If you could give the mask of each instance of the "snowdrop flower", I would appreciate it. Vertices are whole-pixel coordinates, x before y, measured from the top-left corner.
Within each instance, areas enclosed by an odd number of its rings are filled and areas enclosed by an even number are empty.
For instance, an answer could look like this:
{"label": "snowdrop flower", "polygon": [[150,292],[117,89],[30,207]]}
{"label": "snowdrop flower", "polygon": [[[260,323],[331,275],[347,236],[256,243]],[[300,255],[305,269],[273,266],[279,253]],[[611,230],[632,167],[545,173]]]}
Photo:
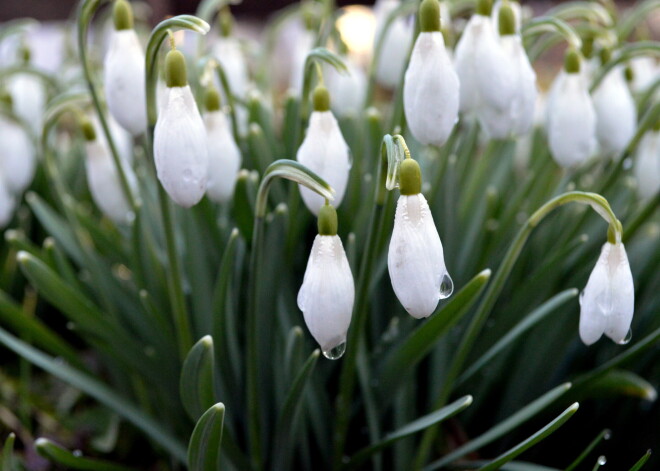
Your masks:
{"label": "snowdrop flower", "polygon": [[16,205],[16,200],[13,194],[8,189],[5,182],[8,180],[0,169],[0,228],[4,228],[11,220],[13,216]]}
{"label": "snowdrop flower", "polygon": [[222,67],[227,77],[230,89],[233,95],[240,98],[244,98],[247,92],[248,78],[248,73],[247,64],[239,42],[237,38],[231,36],[233,25],[233,17],[226,6],[220,13],[219,18],[221,33],[221,37],[217,39],[213,47],[213,55]]}
{"label": "snowdrop flower", "polygon": [[157,176],[168,194],[179,206],[190,207],[198,203],[203,197],[207,187],[208,157],[206,130],[187,80],[185,59],[182,53],[176,50],[170,50],[166,58],[166,84],[168,88],[166,100],[162,105],[154,131],[154,153]]}
{"label": "snowdrop flower", "polygon": [[422,144],[444,145],[458,118],[459,96],[459,81],[445,48],[443,35],[440,31],[440,13],[438,0],[423,0],[419,11],[421,31],[415,42],[410,61],[404,80],[403,97],[406,119],[412,134]]}
{"label": "snowdrop flower", "polygon": [[[381,54],[378,59],[376,71],[376,78],[379,83],[387,88],[393,89],[397,87],[406,64],[408,52],[413,41],[413,26],[404,18],[398,16],[390,25],[385,34],[381,49]],[[374,7],[374,15],[376,19],[376,33],[373,41],[378,41],[390,13],[400,5],[400,0],[378,0]]]}
{"label": "snowdrop flower", "polygon": [[479,0],[475,14],[470,19],[456,48],[455,57],[455,65],[460,83],[460,112],[465,113],[472,113],[477,112],[483,107],[489,107],[496,111],[506,110],[510,105],[516,92],[516,84],[514,68],[501,45],[490,17],[491,11],[490,0]]}
{"label": "snowdrop flower", "polygon": [[636,153],[636,160],[634,169],[634,173],[637,180],[639,193],[641,197],[647,199],[652,197],[660,191],[660,129],[656,129],[646,133],[639,142]]}
{"label": "snowdrop flower", "polygon": [[635,92],[640,93],[645,91],[657,80],[660,73],[660,66],[653,57],[647,56],[640,56],[631,59],[630,64],[632,71],[632,82],[631,87]]}
{"label": "snowdrop flower", "polygon": [[133,27],[133,14],[129,3],[125,0],[115,0],[113,11],[114,28],[111,33],[110,45],[104,61],[104,80],[107,104],[110,112],[120,125],[134,136],[142,134],[146,128],[145,65],[145,58],[137,35]]}
{"label": "snowdrop flower", "polygon": [[334,112],[340,116],[358,116],[362,108],[364,102],[367,85],[367,79],[363,70],[348,56],[343,56],[342,58],[348,69],[348,73],[341,73],[331,66],[324,66],[324,74],[325,82],[330,93],[334,97],[331,105]]}
{"label": "snowdrop flower", "polygon": [[500,36],[499,41],[506,58],[505,66],[511,69],[514,88],[514,93],[508,106],[502,108],[484,103],[477,111],[480,122],[485,131],[491,138],[502,139],[514,136],[522,136],[530,130],[533,124],[536,99],[537,95],[536,76],[523,47],[520,35],[517,31],[515,10],[512,6],[518,4],[507,2],[499,8],[499,28]]}
{"label": "snowdrop flower", "polygon": [[[315,90],[313,96],[314,110],[311,114],[306,135],[297,153],[296,160],[320,176],[336,190],[334,204],[339,207],[343,198],[347,185],[351,164],[349,147],[344,139],[338,124],[330,109],[330,97],[326,87],[318,86]],[[324,198],[309,189],[301,186],[300,190],[302,198],[309,210],[317,216],[324,203]]]}
{"label": "snowdrop flower", "polygon": [[557,163],[563,167],[567,168],[576,166],[582,163],[594,153],[596,148],[596,117],[594,108],[584,75],[580,73],[580,58],[577,52],[573,50],[569,50],[566,56],[565,65],[553,84],[547,104],[547,132],[551,154]]}
{"label": "snowdrop flower", "polygon": [[314,32],[306,27],[300,31],[297,39],[293,45],[293,49],[290,51],[291,57],[291,69],[292,71],[290,79],[289,87],[299,93],[302,91],[303,87],[305,68],[305,64],[307,56],[314,46],[315,38]]}
{"label": "snowdrop flower", "polygon": [[2,137],[2,144],[0,148],[0,168],[1,172],[5,177],[5,191],[10,191],[11,193],[19,195],[29,186],[33,179],[36,166],[36,157],[33,144],[25,129],[18,122],[0,115],[0,134]]}
{"label": "snowdrop flower", "polygon": [[394,225],[388,253],[388,270],[395,294],[408,313],[418,319],[430,316],[435,310],[440,299],[449,297],[453,290],[453,284],[445,265],[442,244],[426,199],[421,193],[421,174],[419,166],[415,160],[407,158],[400,164],[399,185],[401,194],[397,203]]}
{"label": "snowdrop flower", "polygon": [[604,334],[617,343],[627,343],[634,309],[634,288],[632,276],[625,248],[619,239],[613,242],[608,241],[603,246],[597,262],[580,297],[580,318],[579,331],[582,341],[587,345],[593,344]]}
{"label": "snowdrop flower", "polygon": [[240,151],[230,131],[226,116],[220,109],[220,96],[216,89],[210,88],[206,94],[206,106],[207,112],[204,116],[204,122],[206,130],[206,136],[208,151],[208,176],[206,192],[210,199],[218,203],[227,202],[233,194],[236,179],[242,160]]}
{"label": "snowdrop flower", "polygon": [[618,67],[608,73],[593,94],[593,102],[596,115],[596,134],[601,150],[609,155],[618,156],[625,148],[635,134],[637,122],[637,116],[636,105],[626,82],[623,68]]}
{"label": "snowdrop flower", "polygon": [[34,75],[27,73],[15,73],[8,82],[7,88],[12,98],[14,113],[23,121],[28,124],[34,133],[39,135],[41,130],[46,100],[46,91],[40,78]]}
{"label": "snowdrop flower", "polygon": [[[85,162],[86,174],[89,189],[95,203],[104,214],[115,223],[122,224],[129,222],[133,215],[132,209],[126,196],[114,161],[110,153],[109,146],[103,134],[97,134],[95,127],[90,121],[85,119],[81,124],[82,129],[85,139],[85,144],[87,157]],[[131,191],[135,191],[137,184],[135,176],[129,164],[122,157],[123,170],[128,182]]]}
{"label": "snowdrop flower", "polygon": [[303,312],[306,325],[328,359],[337,359],[344,353],[347,332],[351,321],[355,292],[353,276],[340,238],[337,234],[337,218],[335,209],[326,203],[320,210],[318,220],[318,235],[315,237],[302,284],[297,297],[298,308]]}

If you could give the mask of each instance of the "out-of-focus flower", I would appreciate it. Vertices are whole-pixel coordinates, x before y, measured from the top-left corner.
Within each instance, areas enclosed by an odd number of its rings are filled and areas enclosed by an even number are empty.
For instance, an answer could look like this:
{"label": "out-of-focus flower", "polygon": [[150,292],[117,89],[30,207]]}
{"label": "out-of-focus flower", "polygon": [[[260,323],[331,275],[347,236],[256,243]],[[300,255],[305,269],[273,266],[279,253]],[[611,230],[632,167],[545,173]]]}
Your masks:
{"label": "out-of-focus flower", "polygon": [[587,345],[593,344],[604,334],[617,343],[627,342],[634,309],[634,285],[629,263],[624,245],[619,241],[612,243],[608,241],[603,246],[597,262],[580,297],[580,303],[581,309],[579,330],[582,341]]}
{"label": "out-of-focus flower", "polygon": [[643,198],[651,198],[660,191],[660,129],[656,129],[646,133],[639,142],[636,153],[636,160],[634,168],[634,173],[637,180],[639,194]]}
{"label": "out-of-focus flower", "polygon": [[319,232],[314,241],[303,280],[297,299],[298,307],[303,313],[306,325],[314,338],[319,344],[325,356],[330,359],[338,359],[344,352],[347,332],[351,321],[355,292],[353,276],[340,238],[337,234],[337,217],[334,208],[325,204],[319,213],[318,224]]}
{"label": "out-of-focus flower", "polygon": [[16,205],[16,199],[6,186],[7,177],[0,168],[0,228],[4,228],[11,220],[13,216]]}
{"label": "out-of-focus flower", "polygon": [[120,125],[134,136],[144,133],[146,126],[145,75],[145,57],[137,35],[133,28],[133,21],[132,10],[129,3],[125,0],[115,0],[113,8],[114,29],[111,33],[110,45],[104,61],[104,80],[107,104],[110,112]]}
{"label": "out-of-focus flower", "polygon": [[35,75],[28,73],[15,73],[8,81],[7,88],[12,98],[14,113],[22,120],[27,123],[35,134],[39,135],[41,131],[46,100],[46,91],[42,79]]}
{"label": "out-of-focus flower", "polygon": [[182,53],[176,50],[170,50],[166,58],[166,84],[168,88],[166,101],[162,105],[154,131],[154,154],[157,176],[168,194],[179,206],[190,207],[201,201],[207,188],[208,154],[206,130],[187,80],[185,61]]}
{"label": "out-of-focus flower", "polygon": [[[394,20],[386,31],[377,65],[376,74],[376,78],[379,83],[385,87],[392,89],[396,88],[406,65],[407,55],[413,40],[413,27],[411,23],[404,18],[399,17]],[[400,5],[400,0],[378,0],[374,7],[374,14],[376,18],[376,31],[374,41],[378,41],[390,13]]]}
{"label": "out-of-focus flower", "polygon": [[358,116],[363,105],[367,86],[367,79],[363,70],[352,60],[350,56],[343,56],[342,58],[348,69],[348,73],[340,73],[331,66],[324,67],[324,75],[325,83],[333,99],[331,105],[334,112],[339,116]]}
{"label": "out-of-focus flower", "polygon": [[[330,95],[325,87],[320,86],[315,89],[313,98],[314,110],[311,114],[306,135],[297,153],[296,160],[320,176],[335,189],[335,198],[333,202],[338,207],[341,203],[347,186],[351,165],[350,150],[342,134],[336,119],[330,110]],[[316,215],[324,204],[324,198],[305,187],[300,187],[301,197],[310,211]]]}
{"label": "out-of-focus flower", "polygon": [[[307,24],[306,23],[305,28],[301,29],[290,53],[291,57],[291,73],[289,87],[299,93],[302,91],[303,87],[305,68],[305,64],[307,56],[314,46],[315,39],[315,35],[310,28],[311,25]],[[310,22],[309,18],[306,22]]]}
{"label": "out-of-focus flower", "polygon": [[6,190],[18,195],[22,193],[30,184],[34,176],[36,165],[36,157],[33,144],[26,130],[21,125],[10,118],[6,118],[0,114],[0,135],[2,138],[0,149],[0,171],[5,177],[4,186]]}
{"label": "out-of-focus flower", "polygon": [[445,48],[443,35],[440,31],[440,10],[437,0],[424,0],[420,7],[420,21],[421,31],[415,42],[408,68],[405,74],[403,96],[406,119],[412,134],[420,143],[441,146],[446,142],[458,118],[459,96],[459,81]]}
{"label": "out-of-focus flower", "polygon": [[657,80],[660,73],[660,66],[654,58],[649,56],[640,56],[631,59],[630,64],[632,71],[632,81],[631,86],[634,91],[639,93],[645,91]]}

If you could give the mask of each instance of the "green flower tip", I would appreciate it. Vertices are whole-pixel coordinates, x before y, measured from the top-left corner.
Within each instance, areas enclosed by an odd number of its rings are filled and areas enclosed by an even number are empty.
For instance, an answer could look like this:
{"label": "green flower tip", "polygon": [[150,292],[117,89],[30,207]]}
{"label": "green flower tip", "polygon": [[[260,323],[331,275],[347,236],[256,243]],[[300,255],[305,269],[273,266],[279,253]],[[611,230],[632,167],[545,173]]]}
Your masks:
{"label": "green flower tip", "polygon": [[3,89],[0,89],[0,104],[4,105],[5,106],[9,109],[11,110],[13,106],[13,99],[10,93]]}
{"label": "green flower tip", "polygon": [[303,7],[301,15],[302,15],[302,20],[306,30],[311,31],[315,29],[316,20],[313,8],[307,1]]}
{"label": "green flower tip", "polygon": [[579,52],[571,47],[566,53],[564,63],[564,68],[567,73],[572,74],[579,73],[581,66],[581,60]]}
{"label": "green flower tip", "polygon": [[132,29],[133,27],[133,12],[129,2],[125,0],[115,0],[113,7],[113,20],[115,28],[117,31]]}
{"label": "green flower tip", "polygon": [[600,60],[603,65],[610,61],[612,54],[611,49],[607,48],[603,48],[600,52]]}
{"label": "green flower tip", "polygon": [[438,0],[423,0],[419,9],[419,20],[421,32],[436,32],[440,31],[440,8]]}
{"label": "green flower tip", "polygon": [[86,141],[90,142],[96,140],[96,132],[93,125],[89,119],[85,117],[81,117],[79,120],[79,125],[84,137]]}
{"label": "green flower tip", "polygon": [[508,3],[504,3],[499,10],[498,19],[499,32],[501,36],[514,35],[516,31],[516,24],[515,15],[512,7]]}
{"label": "green flower tip", "polygon": [[629,65],[625,67],[624,72],[626,81],[630,83],[631,82],[634,80],[634,72],[631,66]]}
{"label": "green flower tip", "polygon": [[335,208],[331,205],[327,203],[321,207],[318,216],[318,231],[319,235],[323,235],[332,236],[337,235],[338,222],[337,221],[337,214]]}
{"label": "green flower tip", "polygon": [[31,55],[31,50],[27,45],[23,44],[20,48],[19,50],[19,54],[20,58],[24,65],[25,64],[29,64],[31,59],[32,53]]}
{"label": "green flower tip", "polygon": [[478,0],[476,10],[476,14],[488,17],[490,17],[492,9],[492,0]]}
{"label": "green flower tip", "polygon": [[594,38],[593,34],[587,34],[582,40],[582,53],[584,57],[589,58],[593,57],[594,49],[594,42],[595,38]]}
{"label": "green flower tip", "polygon": [[183,87],[187,85],[187,74],[185,58],[181,52],[175,49],[168,51],[165,62],[165,70],[166,84],[168,88],[179,87]]}
{"label": "green flower tip", "polygon": [[421,187],[422,181],[421,176],[421,172],[418,162],[411,158],[406,158],[401,162],[399,170],[399,187],[401,195],[415,195],[421,193]]}
{"label": "green flower tip", "polygon": [[328,91],[326,87],[319,85],[314,90],[312,99],[313,101],[313,107],[314,111],[321,111],[321,112],[330,110],[330,96]]}
{"label": "green flower tip", "polygon": [[232,35],[234,24],[234,19],[228,7],[224,7],[221,11],[218,17],[219,21],[220,32],[222,37],[228,37]]}
{"label": "green flower tip", "polygon": [[207,111],[216,111],[220,110],[221,106],[221,100],[220,95],[214,87],[210,86],[206,89],[205,96],[205,107]]}

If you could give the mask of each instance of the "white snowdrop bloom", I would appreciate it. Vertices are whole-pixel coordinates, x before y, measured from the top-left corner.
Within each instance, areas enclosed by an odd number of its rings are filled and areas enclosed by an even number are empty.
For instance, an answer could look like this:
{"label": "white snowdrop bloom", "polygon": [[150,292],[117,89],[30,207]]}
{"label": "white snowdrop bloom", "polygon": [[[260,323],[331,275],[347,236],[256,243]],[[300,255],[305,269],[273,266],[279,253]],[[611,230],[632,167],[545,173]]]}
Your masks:
{"label": "white snowdrop bloom", "polygon": [[[421,193],[421,178],[418,165],[413,159],[405,159],[400,166],[400,185],[401,195],[398,199],[393,230],[388,253],[388,270],[395,294],[408,313],[418,319],[430,316],[435,310],[440,299],[447,298],[453,292],[453,284],[445,266],[442,244],[429,207],[425,198]],[[417,171],[414,183],[410,184],[408,173]]]}
{"label": "white snowdrop bloom", "polygon": [[[335,197],[333,204],[337,206],[341,204],[347,186],[351,165],[350,150],[342,134],[336,119],[330,110],[330,100],[327,88],[320,86],[314,92],[314,110],[311,114],[305,137],[297,153],[296,160],[316,173],[335,189]],[[324,198],[306,187],[300,186],[301,196],[309,210],[316,215],[324,204]]]}
{"label": "white snowdrop bloom", "polygon": [[166,99],[162,106],[154,131],[154,154],[157,176],[168,194],[179,206],[190,207],[201,201],[207,188],[208,154],[206,130],[186,78],[185,59],[179,51],[173,50],[168,53],[166,60],[166,70],[168,90]]}
{"label": "white snowdrop bloom", "polygon": [[146,129],[145,57],[137,35],[133,29],[132,12],[130,5],[124,0],[118,0],[114,2],[113,13],[115,28],[111,31],[110,44],[104,60],[104,81],[107,104],[110,112],[120,125],[134,136],[142,134]]}
{"label": "white snowdrop bloom", "polygon": [[439,6],[437,0],[425,0],[420,6],[420,24],[422,30],[416,40],[404,79],[403,100],[406,120],[413,136],[422,144],[444,145],[458,119],[459,97],[459,81],[445,48],[443,35],[440,30]]}
{"label": "white snowdrop bloom", "polygon": [[309,52],[314,48],[315,36],[313,32],[307,29],[302,29],[290,52],[291,56],[291,73],[289,87],[299,93],[302,91],[304,79],[304,71],[306,59]]}
{"label": "white snowdrop bloom", "polygon": [[[390,25],[384,38],[376,70],[376,81],[386,88],[393,89],[397,87],[406,65],[407,55],[413,40],[413,25],[404,18],[398,16]],[[378,41],[390,13],[400,5],[400,0],[378,0],[374,6],[374,13],[376,20],[376,30],[374,41]]]}
{"label": "white snowdrop bloom", "polygon": [[344,56],[343,61],[347,65],[348,73],[340,73],[331,66],[324,66],[324,75],[325,83],[333,99],[331,105],[333,111],[339,116],[349,116],[347,115],[359,116],[364,103],[367,84],[367,79],[363,69],[356,65],[349,56]]}
{"label": "white snowdrop bloom", "polygon": [[204,116],[204,122],[206,130],[208,153],[208,176],[206,192],[210,199],[219,203],[226,202],[232,197],[237,176],[242,160],[241,154],[232,134],[225,115],[220,109],[220,102],[218,93],[214,88],[207,92],[206,102],[207,112]]}
{"label": "white snowdrop bloom", "polygon": [[657,80],[660,75],[660,65],[653,57],[647,56],[641,56],[631,59],[630,64],[633,74],[631,87],[635,92],[640,93],[645,91]]}
{"label": "white snowdrop bloom", "polygon": [[[344,353],[347,332],[351,321],[355,292],[353,276],[341,241],[336,232],[336,214],[331,206],[327,205],[319,215],[319,234],[315,237],[302,284],[297,297],[297,303],[304,316],[305,322],[310,332],[321,348],[325,356],[330,359],[337,359]],[[323,219],[331,218],[334,213],[334,223]]]}
{"label": "white snowdrop bloom", "polygon": [[593,102],[596,115],[596,134],[601,150],[607,154],[616,157],[623,151],[634,135],[637,127],[637,114],[635,102],[628,88],[623,69],[618,67],[608,73],[593,94]]}
{"label": "white snowdrop bloom", "polygon": [[16,73],[8,81],[7,86],[8,90],[12,97],[13,111],[19,118],[27,123],[36,135],[40,135],[45,107],[46,99],[46,91],[41,79],[34,75],[27,73]]}
{"label": "white snowdrop bloom", "polygon": [[5,177],[5,185],[7,190],[15,194],[20,194],[29,186],[33,179],[36,166],[36,158],[34,146],[26,130],[19,124],[11,119],[0,116],[0,134],[2,137],[2,143],[0,147],[0,171]]}
{"label": "white snowdrop bloom", "polygon": [[245,98],[247,92],[249,80],[246,60],[241,48],[240,42],[235,37],[219,37],[213,47],[213,55],[218,61],[226,74],[229,87],[235,97]]}
{"label": "white snowdrop bloom", "polygon": [[551,90],[547,105],[547,132],[551,154],[558,164],[566,168],[577,166],[590,157],[596,151],[596,116],[585,78],[579,71],[579,58],[574,51],[569,51],[566,64],[570,64],[570,71],[562,70],[556,78]]}
{"label": "white snowdrop bloom", "polygon": [[9,190],[6,185],[6,176],[0,172],[0,228],[6,227],[12,219],[16,205],[16,200],[13,194]]}
{"label": "white snowdrop bloom", "polygon": [[593,344],[604,334],[617,343],[627,342],[634,309],[634,284],[625,248],[621,241],[614,243],[606,242],[603,246],[597,262],[580,297],[580,321],[579,330],[582,341],[587,345]]}
{"label": "white snowdrop bloom", "polygon": [[639,142],[636,152],[636,160],[634,168],[634,173],[637,180],[639,194],[643,198],[651,198],[660,191],[660,130],[655,130],[646,133]]}

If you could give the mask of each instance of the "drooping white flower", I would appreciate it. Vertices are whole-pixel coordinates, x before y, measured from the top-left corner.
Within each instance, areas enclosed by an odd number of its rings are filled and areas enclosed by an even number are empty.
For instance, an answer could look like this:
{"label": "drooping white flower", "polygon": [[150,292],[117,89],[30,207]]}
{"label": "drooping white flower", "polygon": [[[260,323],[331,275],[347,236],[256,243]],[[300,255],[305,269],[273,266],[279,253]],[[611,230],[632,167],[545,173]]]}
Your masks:
{"label": "drooping white flower", "polygon": [[7,187],[5,182],[8,180],[0,169],[0,228],[4,228],[11,220],[13,216],[16,205],[16,199]]}
{"label": "drooping white flower", "polygon": [[580,297],[580,321],[579,330],[582,341],[587,345],[593,344],[604,334],[617,343],[627,342],[634,309],[634,285],[625,247],[620,241],[615,243],[606,242],[603,246],[597,262]]}
{"label": "drooping white flower", "polygon": [[586,81],[579,68],[579,58],[575,51],[570,51],[571,58],[567,58],[567,64],[571,62],[571,71],[562,70],[556,78],[551,89],[546,108],[547,116],[547,132],[551,154],[558,164],[566,168],[577,166],[590,157],[596,151],[596,115]]}
{"label": "drooping white flower", "polygon": [[145,57],[137,35],[133,28],[132,11],[127,1],[119,0],[114,3],[113,14],[116,29],[111,30],[110,44],[104,60],[104,81],[107,104],[110,112],[120,125],[134,136],[140,135],[146,130]]}
{"label": "drooping white flower", "polygon": [[8,81],[7,88],[12,97],[13,111],[19,118],[28,124],[36,135],[40,135],[45,107],[46,99],[46,91],[41,79],[34,75],[27,73],[15,73]]}
{"label": "drooping white flower", "polygon": [[[297,153],[296,160],[320,176],[335,189],[335,198],[333,202],[338,207],[341,203],[347,186],[351,165],[350,150],[342,134],[336,119],[329,109],[329,95],[325,87],[317,87],[314,93],[314,111],[311,113],[307,130],[305,137]],[[305,187],[300,187],[301,197],[310,211],[316,215],[324,204],[324,198]]]}
{"label": "drooping white flower", "polygon": [[213,47],[213,55],[218,61],[222,67],[227,77],[228,84],[234,96],[241,98],[245,98],[248,86],[248,73],[247,64],[238,39],[233,37],[219,37],[216,41]]}
{"label": "drooping white flower", "polygon": [[340,73],[331,66],[324,67],[324,75],[325,83],[333,99],[331,105],[333,111],[339,116],[358,116],[364,102],[367,85],[367,79],[363,70],[348,56],[344,56],[343,59],[348,69],[348,73]]}
{"label": "drooping white flower", "polygon": [[439,6],[437,0],[425,0],[420,7],[420,22],[422,29],[416,40],[404,79],[403,98],[406,120],[413,136],[422,144],[444,145],[458,119],[459,97],[459,81],[445,48],[443,35],[440,30]]}
{"label": "drooping white flower", "polygon": [[593,102],[596,115],[596,133],[601,150],[607,154],[616,157],[622,152],[635,134],[637,122],[636,104],[628,88],[623,69],[618,67],[608,73],[593,94]]}
{"label": "drooping white flower", "polygon": [[167,91],[167,98],[160,111],[154,132],[154,154],[157,176],[168,194],[179,206],[191,207],[201,200],[206,190],[208,167],[208,153],[206,132],[204,124],[187,81],[185,67],[185,60],[179,51],[171,50],[166,57]]}
{"label": "drooping white flower", "polygon": [[[324,230],[322,218],[326,217],[324,209],[319,216],[319,234],[315,237],[302,284],[297,297],[298,307],[303,313],[306,324],[311,334],[319,344],[325,356],[330,359],[335,359],[342,355],[345,348],[346,336],[351,320],[355,292],[353,276],[340,238],[336,233],[336,213],[334,217],[334,230]],[[333,211],[332,206],[325,206]]]}
{"label": "drooping white flower", "polygon": [[660,189],[660,130],[655,130],[646,133],[639,142],[636,153],[636,161],[634,167],[634,173],[637,180],[639,194],[643,198],[652,198]]}
{"label": "drooping white flower", "polygon": [[405,183],[407,168],[417,166],[417,175],[419,175],[419,167],[413,159],[405,159],[401,165],[401,179],[400,183],[401,195],[398,199],[393,230],[388,253],[388,270],[395,294],[408,313],[418,319],[430,316],[435,310],[440,299],[448,297],[453,290],[453,284],[445,266],[442,244],[429,207],[425,197],[418,191],[421,187],[421,177],[417,178],[420,183]]}
{"label": "drooping white flower", "polygon": [[[379,83],[386,88],[393,89],[397,87],[406,64],[407,55],[413,40],[413,26],[406,18],[399,17],[394,20],[386,31],[376,69],[376,78]],[[400,0],[378,0],[374,6],[374,13],[376,20],[376,30],[374,41],[378,41],[390,13],[400,5]]]}
{"label": "drooping white flower", "polygon": [[631,59],[630,64],[633,73],[631,86],[634,91],[640,93],[645,91],[657,80],[660,73],[660,65],[653,57],[647,56],[638,56]]}
{"label": "drooping white flower", "polygon": [[15,194],[21,194],[30,184],[34,176],[36,165],[36,157],[34,147],[25,129],[19,124],[11,119],[0,116],[0,136],[2,136],[2,142],[0,146],[0,171],[5,177],[5,185],[7,190]]}
{"label": "drooping white flower", "polygon": [[305,28],[301,30],[299,35],[290,52],[292,65],[289,87],[299,93],[302,91],[303,87],[305,67],[305,64],[307,56],[314,46],[315,36],[313,32]]}

